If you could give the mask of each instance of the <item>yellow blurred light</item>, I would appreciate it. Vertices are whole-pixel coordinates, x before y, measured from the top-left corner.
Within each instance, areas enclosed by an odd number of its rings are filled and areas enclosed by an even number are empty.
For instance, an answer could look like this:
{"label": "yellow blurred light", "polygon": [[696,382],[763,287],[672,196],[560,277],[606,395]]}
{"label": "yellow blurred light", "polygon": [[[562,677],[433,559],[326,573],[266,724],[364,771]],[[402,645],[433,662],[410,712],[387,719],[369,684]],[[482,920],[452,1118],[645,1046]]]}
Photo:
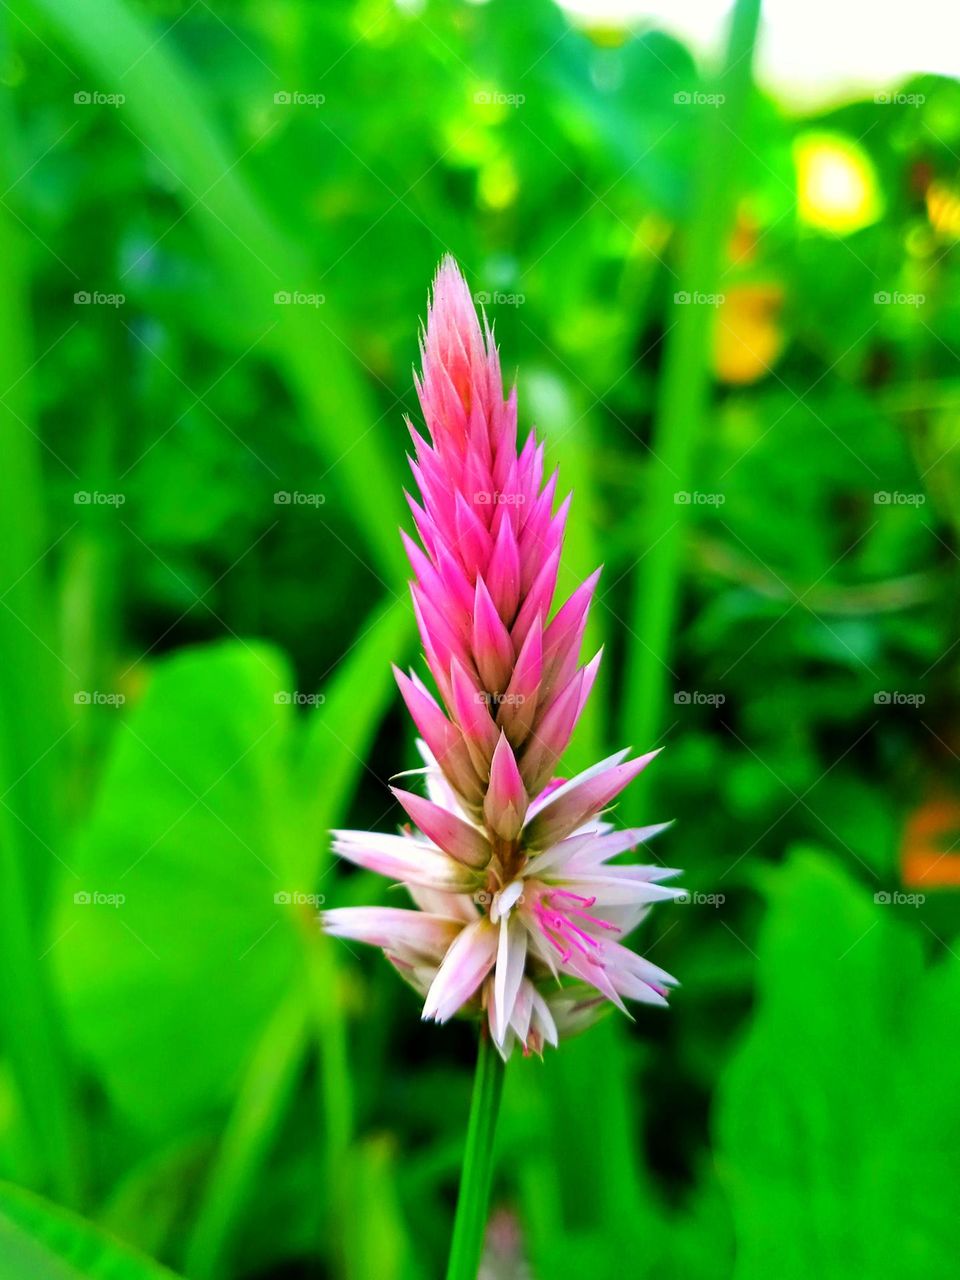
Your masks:
{"label": "yellow blurred light", "polygon": [[728,289],[720,306],[714,331],[713,360],[715,375],[723,382],[738,385],[750,384],[768,373],[783,349],[785,337],[780,318],[783,300],[783,288],[777,282],[735,285]]}
{"label": "yellow blurred light", "polygon": [[851,233],[875,222],[881,214],[882,202],[876,172],[868,155],[856,142],[841,135],[821,133],[806,133],[796,138],[793,148],[798,188],[798,216],[805,224],[840,235]]}
{"label": "yellow blurred light", "polygon": [[456,166],[478,167],[496,155],[499,146],[495,134],[481,122],[452,116],[441,123],[444,144],[443,153],[451,165]]}
{"label": "yellow blurred light", "polygon": [[673,224],[656,212],[650,212],[643,215],[636,227],[630,249],[631,255],[650,255],[659,256],[665,247],[673,230]]}
{"label": "yellow blurred light", "polygon": [[960,193],[942,181],[934,181],[927,187],[926,198],[927,214],[932,227],[939,235],[953,239],[960,238]]}
{"label": "yellow blurred light", "polygon": [[499,210],[507,208],[515,201],[519,188],[519,183],[515,168],[509,158],[503,157],[484,166],[479,175],[478,192],[481,202],[490,209]]}
{"label": "yellow blurred light", "polygon": [[481,85],[472,92],[472,104],[476,117],[487,125],[493,125],[501,123],[510,113],[515,95],[508,95],[489,85]]}

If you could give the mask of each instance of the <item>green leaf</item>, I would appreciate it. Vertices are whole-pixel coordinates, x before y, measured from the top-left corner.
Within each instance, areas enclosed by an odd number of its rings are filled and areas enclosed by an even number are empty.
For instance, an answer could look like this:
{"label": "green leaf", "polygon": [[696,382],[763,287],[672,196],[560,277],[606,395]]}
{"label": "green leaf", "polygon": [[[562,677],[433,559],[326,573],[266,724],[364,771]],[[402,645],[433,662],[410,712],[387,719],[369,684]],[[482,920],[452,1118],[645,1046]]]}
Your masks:
{"label": "green leaf", "polygon": [[719,1105],[720,1165],[732,1198],[738,1239],[736,1280],[755,1280],[775,1274],[782,1280],[812,1276],[842,1280],[854,1275],[910,1277],[949,1274],[958,1212],[955,1159],[960,1110],[955,1088],[953,1015],[960,995],[960,963],[955,956],[925,970],[918,934],[896,919],[897,906],[874,901],[874,889],[858,884],[819,853],[796,853],[775,881],[771,910],[760,937],[758,964],[760,999],[755,1022],[722,1083]]}
{"label": "green leaf", "polygon": [[6,1184],[0,1184],[0,1280],[127,1280],[176,1280],[173,1273],[105,1235],[87,1222],[22,1189]]}
{"label": "green leaf", "polygon": [[113,1101],[142,1129],[165,1131],[203,1116],[232,1097],[240,1070],[267,1018],[293,977],[300,948],[297,923],[316,912],[289,899],[312,890],[303,878],[307,857],[294,837],[295,812],[288,787],[294,708],[274,700],[293,686],[281,659],[264,647],[231,643],[184,651],[156,666],[144,699],[120,725],[97,799],[70,862],[81,878],[63,885],[51,937],[52,952],[74,1039],[99,1072]]}

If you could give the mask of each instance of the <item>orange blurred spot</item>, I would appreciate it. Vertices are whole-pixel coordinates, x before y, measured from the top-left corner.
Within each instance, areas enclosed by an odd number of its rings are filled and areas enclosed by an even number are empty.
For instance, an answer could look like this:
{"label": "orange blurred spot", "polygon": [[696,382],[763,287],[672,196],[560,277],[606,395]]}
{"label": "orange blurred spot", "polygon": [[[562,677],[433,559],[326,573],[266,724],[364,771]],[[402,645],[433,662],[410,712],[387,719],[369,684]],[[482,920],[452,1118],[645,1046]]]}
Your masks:
{"label": "orange blurred spot", "polygon": [[914,889],[960,886],[960,800],[944,793],[933,796],[919,805],[909,818],[904,831],[901,852],[901,871],[904,885]]}
{"label": "orange blurred spot", "polygon": [[755,260],[759,235],[757,220],[741,205],[737,212],[735,226],[728,243],[728,254],[731,262],[738,265],[750,264]]}
{"label": "orange blurred spot", "polygon": [[715,375],[722,381],[735,384],[750,384],[768,373],[783,349],[785,337],[780,317],[784,296],[782,285],[770,282],[737,285],[730,288],[719,308],[714,333],[713,360]]}

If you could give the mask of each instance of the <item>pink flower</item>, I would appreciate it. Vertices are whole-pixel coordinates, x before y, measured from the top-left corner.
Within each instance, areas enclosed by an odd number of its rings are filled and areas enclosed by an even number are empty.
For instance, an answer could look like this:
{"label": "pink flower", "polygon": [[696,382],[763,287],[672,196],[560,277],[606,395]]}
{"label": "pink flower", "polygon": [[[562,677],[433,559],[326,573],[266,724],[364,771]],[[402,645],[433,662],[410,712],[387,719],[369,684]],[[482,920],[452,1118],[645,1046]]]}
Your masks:
{"label": "pink flower", "polygon": [[565,782],[552,776],[592,688],[601,654],[580,667],[580,651],[598,570],[551,615],[569,496],[554,513],[557,473],[543,483],[543,448],[531,433],[518,452],[515,391],[504,401],[498,355],[485,320],[482,331],[465,281],[452,259],[446,257],[437,275],[421,348],[423,373],[417,387],[430,442],[408,422],[417,455],[411,466],[422,500],[408,498],[421,545],[404,535],[415,578],[410,587],[424,651],[438,697],[414,673],[395,672],[404,699],[420,733],[426,795],[392,788],[414,824],[397,836],[347,830],[333,833],[338,855],[404,884],[416,908],[345,908],[324,913],[327,932],[380,947],[405,979],[426,998],[422,1016],[444,1022],[460,1011],[486,1012],[492,1036],[504,1058],[518,1042],[527,1053],[585,1026],[610,1002],[625,1010],[624,999],[663,1005],[674,979],[621,943],[653,904],[679,895],[660,883],[678,872],[652,865],[626,865],[616,859],[650,840],[663,826],[616,831],[602,814],[657,752],[629,760],[624,750]]}

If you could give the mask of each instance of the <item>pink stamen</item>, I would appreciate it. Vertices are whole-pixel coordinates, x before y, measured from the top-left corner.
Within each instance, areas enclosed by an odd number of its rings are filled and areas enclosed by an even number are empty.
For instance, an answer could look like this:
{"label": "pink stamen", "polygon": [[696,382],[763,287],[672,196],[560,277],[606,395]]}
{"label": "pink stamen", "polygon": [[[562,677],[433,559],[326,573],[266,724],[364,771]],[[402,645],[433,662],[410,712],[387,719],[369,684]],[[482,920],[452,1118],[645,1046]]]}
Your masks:
{"label": "pink stamen", "polygon": [[586,897],[572,893],[571,891],[555,889],[548,895],[552,898],[561,897],[568,898],[575,901],[580,902],[583,907],[591,907],[596,901],[596,897]]}
{"label": "pink stamen", "polygon": [[[543,899],[533,908],[542,933],[560,954],[562,960],[565,964],[572,955],[571,946],[575,948],[595,964],[601,963],[588,948],[599,949],[600,942],[573,923],[569,916],[561,912],[551,911],[543,905]],[[567,946],[562,947],[560,939]]]}
{"label": "pink stamen", "polygon": [[[567,915],[581,919],[600,928],[617,933],[623,932],[621,928],[612,923],[589,914],[581,908],[565,908]],[[563,890],[552,890],[548,896],[551,901],[557,897],[564,897],[581,903],[583,907],[592,906],[596,901],[595,897],[588,898]]]}

